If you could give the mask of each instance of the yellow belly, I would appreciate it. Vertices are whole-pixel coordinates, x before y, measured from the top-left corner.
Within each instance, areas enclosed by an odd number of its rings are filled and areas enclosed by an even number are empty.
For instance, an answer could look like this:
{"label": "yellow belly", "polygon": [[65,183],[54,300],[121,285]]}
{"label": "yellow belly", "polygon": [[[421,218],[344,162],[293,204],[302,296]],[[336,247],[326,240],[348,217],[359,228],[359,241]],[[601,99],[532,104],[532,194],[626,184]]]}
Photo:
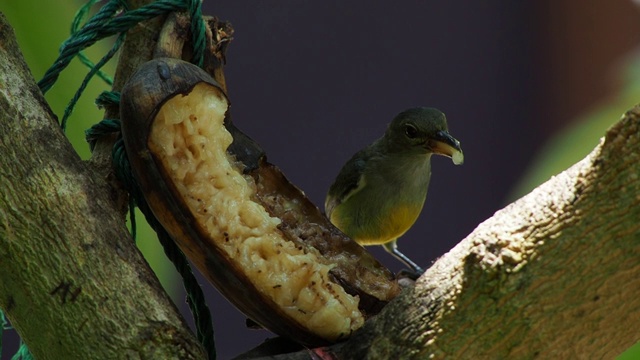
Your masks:
{"label": "yellow belly", "polygon": [[374,218],[359,219],[356,215],[347,213],[347,208],[339,205],[331,215],[331,222],[348,236],[357,242],[362,245],[380,245],[394,240],[403,235],[415,222],[421,210],[421,206],[397,206],[382,212]]}

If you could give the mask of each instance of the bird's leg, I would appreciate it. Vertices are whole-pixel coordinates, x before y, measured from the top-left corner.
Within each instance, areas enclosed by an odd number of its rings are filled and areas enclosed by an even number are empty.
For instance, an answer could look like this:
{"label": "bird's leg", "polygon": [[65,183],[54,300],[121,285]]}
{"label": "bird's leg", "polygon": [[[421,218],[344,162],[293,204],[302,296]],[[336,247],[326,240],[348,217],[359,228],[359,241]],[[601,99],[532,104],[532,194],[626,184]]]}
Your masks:
{"label": "bird's leg", "polygon": [[383,244],[384,249],[406,265],[414,271],[418,276],[424,273],[426,271],[421,267],[419,266],[398,250],[396,242],[398,240],[393,240],[393,241]]}

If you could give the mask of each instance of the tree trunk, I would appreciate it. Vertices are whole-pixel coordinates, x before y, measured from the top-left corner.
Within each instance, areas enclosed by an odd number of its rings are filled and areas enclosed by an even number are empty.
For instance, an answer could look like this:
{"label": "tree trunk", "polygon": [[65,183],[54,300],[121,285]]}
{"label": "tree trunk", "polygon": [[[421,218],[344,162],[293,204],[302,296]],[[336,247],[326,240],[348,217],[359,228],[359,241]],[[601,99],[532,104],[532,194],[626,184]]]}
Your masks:
{"label": "tree trunk", "polygon": [[[347,341],[316,351],[342,358],[613,358],[640,339],[637,323],[640,318],[640,233],[639,130],[640,108],[628,112],[588,157],[488,219],[456,247],[439,259],[420,279]],[[108,167],[102,166],[100,176],[78,158],[59,128],[20,55],[8,25],[0,15],[0,145],[0,273],[0,305],[37,358],[204,358],[203,352],[130,239],[120,213],[122,203],[107,179]],[[130,52],[156,35],[156,27],[140,29],[138,34],[127,39]],[[126,79],[135,66],[119,65],[121,79]],[[310,351],[278,357],[283,358],[310,358]]]}
{"label": "tree trunk", "polygon": [[11,28],[0,13],[0,32],[2,39],[0,49],[0,193],[0,282],[0,306],[37,359],[177,358],[184,359],[204,359],[204,352],[129,236],[114,193],[106,178],[95,174],[92,167],[81,161],[62,132],[31,75],[20,53]]}

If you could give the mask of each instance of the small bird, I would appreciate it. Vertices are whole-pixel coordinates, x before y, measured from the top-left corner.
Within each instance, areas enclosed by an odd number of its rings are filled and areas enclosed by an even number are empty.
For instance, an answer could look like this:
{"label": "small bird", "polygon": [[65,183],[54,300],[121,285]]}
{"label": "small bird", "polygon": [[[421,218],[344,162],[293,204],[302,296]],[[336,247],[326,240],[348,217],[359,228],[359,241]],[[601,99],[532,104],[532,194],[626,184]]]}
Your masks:
{"label": "small bird", "polygon": [[325,202],[325,214],[337,228],[361,245],[382,245],[386,250],[419,274],[424,273],[423,269],[398,250],[397,241],[415,222],[423,207],[426,197],[431,174],[430,155],[435,154],[451,157],[455,165],[463,164],[463,153],[459,142],[449,134],[445,115],[435,108],[419,107],[406,110],[397,115],[389,125],[383,137],[356,153],[342,168],[328,192]]}

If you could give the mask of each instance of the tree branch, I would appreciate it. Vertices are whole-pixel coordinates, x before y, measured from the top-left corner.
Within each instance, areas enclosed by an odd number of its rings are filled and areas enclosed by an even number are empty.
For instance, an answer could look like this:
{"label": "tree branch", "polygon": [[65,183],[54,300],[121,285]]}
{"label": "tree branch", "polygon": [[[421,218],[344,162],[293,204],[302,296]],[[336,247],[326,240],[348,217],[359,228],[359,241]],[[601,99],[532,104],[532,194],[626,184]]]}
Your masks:
{"label": "tree branch", "polygon": [[88,165],[82,162],[65,137],[35,83],[20,53],[12,30],[0,13],[0,32],[3,36],[0,58],[0,158],[0,270],[3,275],[0,282],[0,305],[37,359],[177,358],[198,359],[206,357],[202,349],[132,241],[118,211],[112,190],[103,177],[95,177]]}
{"label": "tree branch", "polygon": [[[404,292],[346,342],[316,351],[342,358],[427,358],[431,359],[490,358],[544,359],[551,358],[614,358],[640,339],[637,323],[640,313],[640,298],[637,292],[640,287],[640,187],[640,106],[625,113],[624,118],[610,129],[599,145],[586,158],[497,213],[481,224],[465,239],[436,262],[417,282],[415,287]],[[311,351],[268,358],[309,359]]]}

